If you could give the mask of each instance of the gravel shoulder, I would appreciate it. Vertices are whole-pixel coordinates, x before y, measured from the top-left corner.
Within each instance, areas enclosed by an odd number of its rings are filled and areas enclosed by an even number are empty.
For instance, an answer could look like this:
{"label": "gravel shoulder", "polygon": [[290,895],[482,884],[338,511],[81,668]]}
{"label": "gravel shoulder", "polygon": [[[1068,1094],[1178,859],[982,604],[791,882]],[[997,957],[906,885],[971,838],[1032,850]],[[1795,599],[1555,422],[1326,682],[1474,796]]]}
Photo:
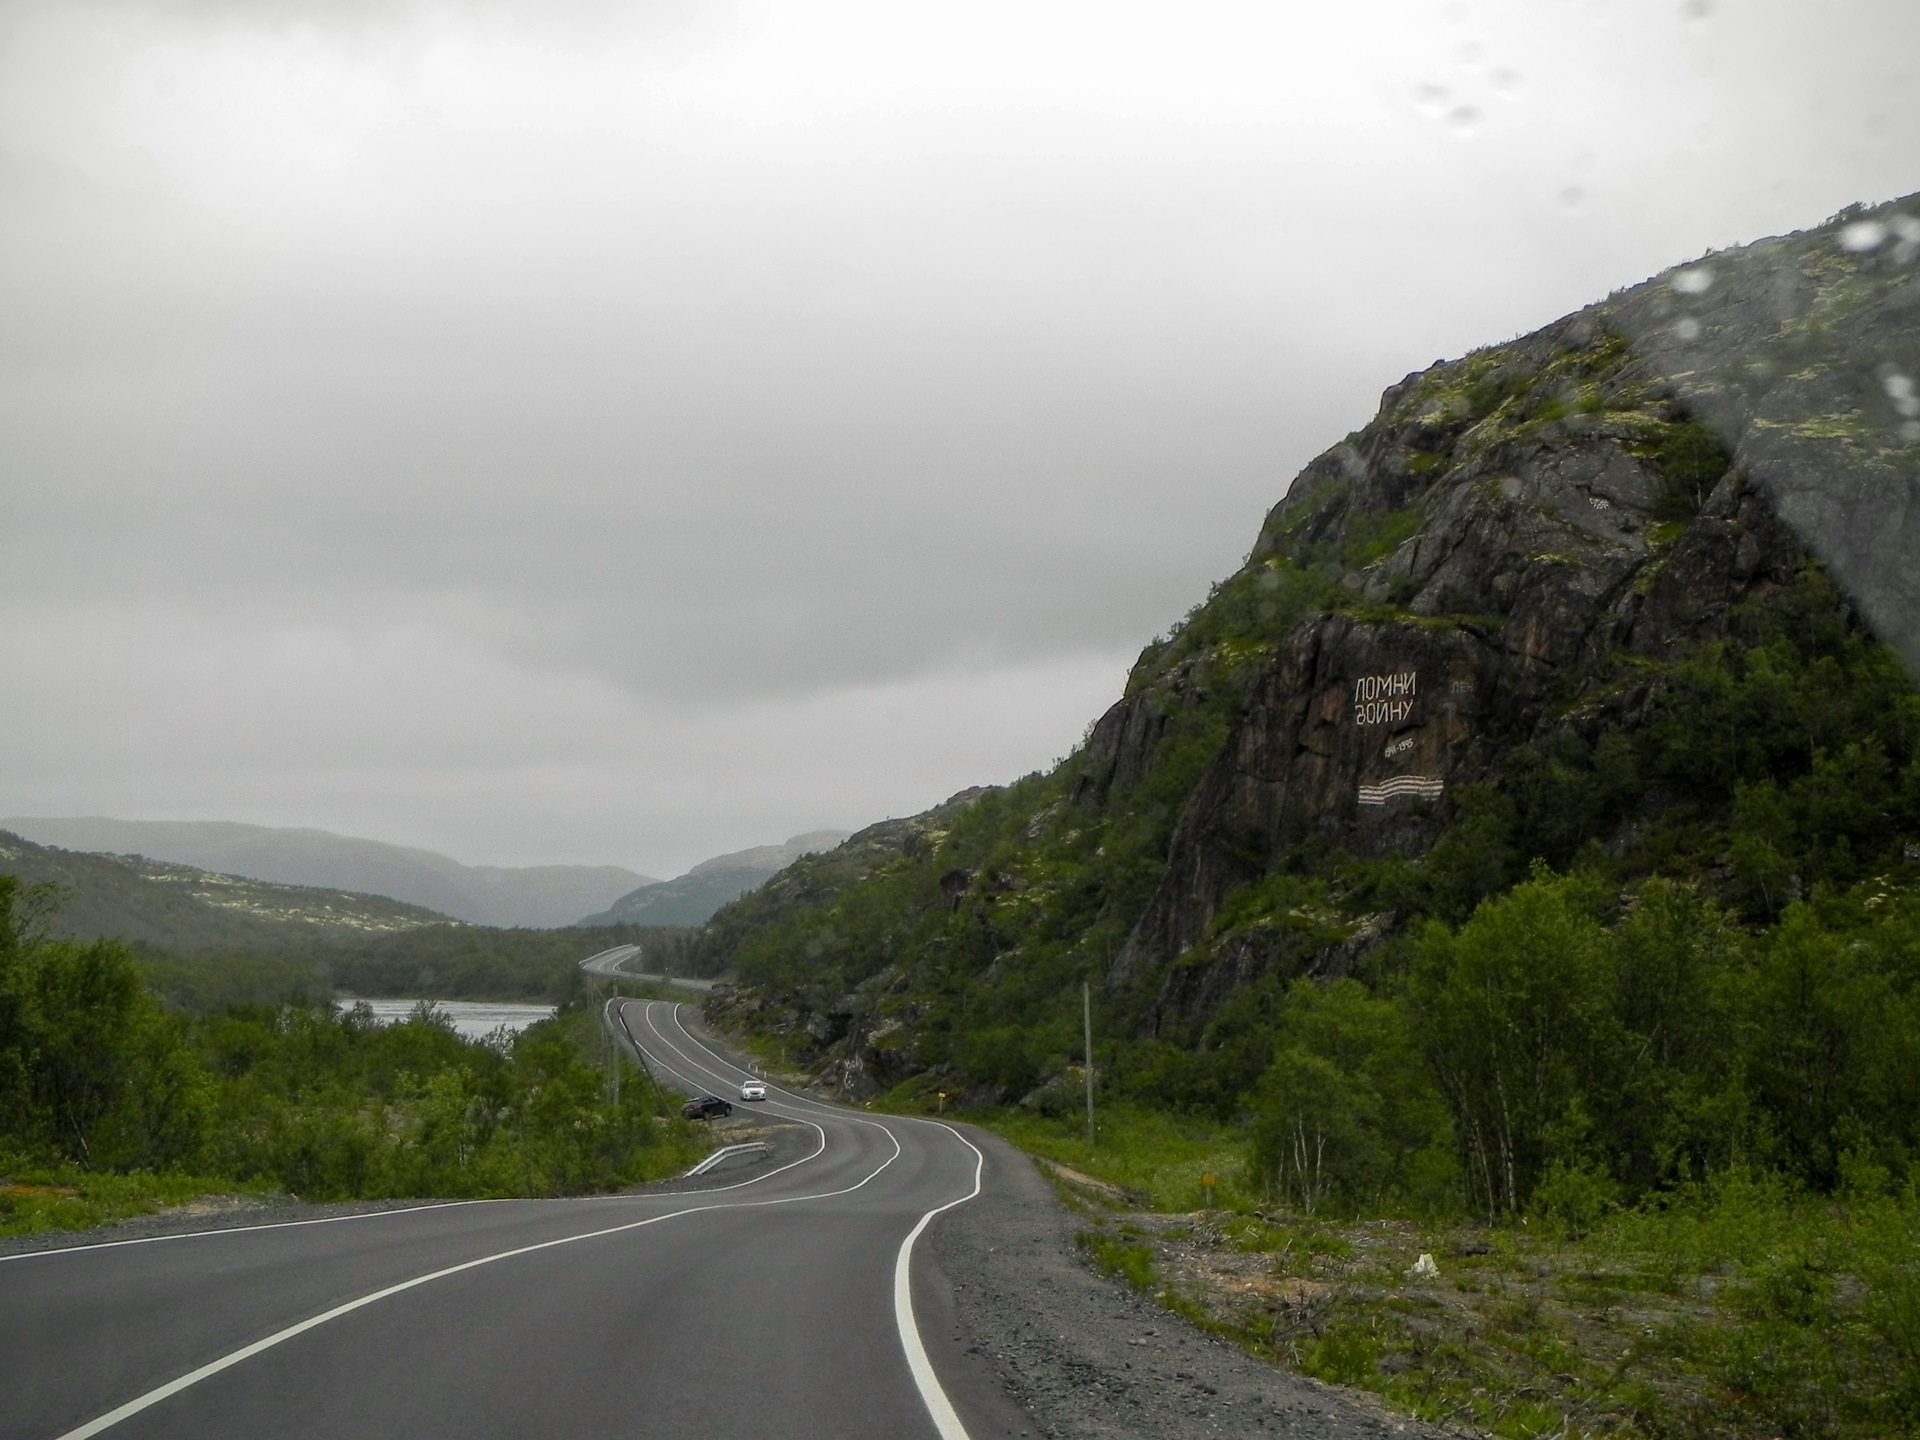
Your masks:
{"label": "gravel shoulder", "polygon": [[1158,1440],[1176,1436],[1312,1436],[1316,1440],[1369,1440],[1450,1433],[1383,1412],[1368,1398],[1293,1375],[1206,1334],[1088,1266],[1073,1241],[1082,1223],[1067,1211],[1029,1158],[996,1136],[972,1127],[960,1127],[988,1158],[983,1194],[939,1218],[928,1234],[937,1263],[954,1288],[956,1318],[969,1346],[990,1362],[1013,1399],[1055,1440]]}

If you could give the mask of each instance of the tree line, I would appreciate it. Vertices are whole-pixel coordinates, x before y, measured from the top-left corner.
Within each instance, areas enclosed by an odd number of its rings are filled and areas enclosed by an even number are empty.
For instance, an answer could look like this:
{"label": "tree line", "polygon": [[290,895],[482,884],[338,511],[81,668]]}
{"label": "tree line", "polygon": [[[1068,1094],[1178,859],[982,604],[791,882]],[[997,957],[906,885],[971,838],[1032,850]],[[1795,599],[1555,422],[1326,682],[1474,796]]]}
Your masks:
{"label": "tree line", "polygon": [[196,1014],[167,1005],[146,983],[130,949],[115,941],[77,942],[48,935],[48,895],[0,875],[0,1171],[63,1166],[87,1172],[183,1173],[321,1199],[426,1196],[558,1195],[608,1189],[673,1172],[696,1148],[684,1127],[644,1083],[621,1086],[617,1100],[565,1017],[484,1042],[466,1041],[427,1006],[401,1025],[379,1026],[365,1009],[336,1014],[330,1004],[252,1004]]}
{"label": "tree line", "polygon": [[1692,885],[1654,878],[1624,897],[1593,874],[1536,868],[1528,881],[1483,904],[1457,929],[1432,921],[1413,940],[1406,970],[1385,983],[1297,980],[1274,998],[1272,1060],[1247,1097],[1257,1169],[1267,1187],[1301,1209],[1347,1212],[1442,1205],[1451,1193],[1493,1220],[1545,1209],[1577,1228],[1605,1209],[1735,1171],[1775,1173],[1816,1192],[1881,1187],[1909,1176],[1920,1132],[1920,898],[1876,884],[1789,905],[1777,925],[1756,933]]}

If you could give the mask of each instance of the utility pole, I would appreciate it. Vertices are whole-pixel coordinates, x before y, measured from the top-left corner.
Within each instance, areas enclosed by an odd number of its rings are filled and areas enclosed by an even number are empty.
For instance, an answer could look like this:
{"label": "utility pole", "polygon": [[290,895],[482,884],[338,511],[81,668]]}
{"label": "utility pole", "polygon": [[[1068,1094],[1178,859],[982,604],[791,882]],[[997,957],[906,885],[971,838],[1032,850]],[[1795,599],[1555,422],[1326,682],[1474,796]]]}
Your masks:
{"label": "utility pole", "polygon": [[602,1000],[602,1030],[607,1048],[607,1073],[605,1089],[610,1105],[617,1110],[619,1101],[619,1045],[613,1029],[615,1008],[613,998]]}
{"label": "utility pole", "polygon": [[1087,1137],[1090,1148],[1094,1144],[1095,1136],[1094,1107],[1094,1064],[1092,1048],[1091,1012],[1090,1001],[1090,983],[1083,980],[1083,1019],[1086,1097]]}
{"label": "utility pole", "polygon": [[602,1027],[607,1029],[607,1037],[609,1044],[609,1083],[611,1103],[614,1109],[618,1109],[620,1101],[620,1080],[621,1060],[619,1042],[610,1027]]}

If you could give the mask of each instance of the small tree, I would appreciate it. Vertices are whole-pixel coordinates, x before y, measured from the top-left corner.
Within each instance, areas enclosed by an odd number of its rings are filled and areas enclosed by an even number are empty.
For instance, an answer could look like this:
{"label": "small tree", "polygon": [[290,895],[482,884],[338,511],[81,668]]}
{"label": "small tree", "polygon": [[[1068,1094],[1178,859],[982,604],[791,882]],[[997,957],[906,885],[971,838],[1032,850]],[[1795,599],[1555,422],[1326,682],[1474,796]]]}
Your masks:
{"label": "small tree", "polygon": [[1482,903],[1457,934],[1433,924],[1421,935],[1413,995],[1423,1044],[1454,1118],[1469,1188],[1489,1216],[1521,1213],[1555,1150],[1583,1141],[1582,1126],[1568,1124],[1568,1116],[1579,1116],[1587,1089],[1617,1050],[1614,1009],[1616,956],[1612,938],[1594,915],[1598,895],[1589,881],[1535,866],[1532,877],[1505,896]]}
{"label": "small tree", "polygon": [[1411,1039],[1406,1014],[1396,1002],[1375,997],[1354,980],[1342,979],[1326,984],[1300,979],[1288,990],[1276,1021],[1276,1056],[1252,1092],[1254,1165],[1266,1188],[1280,1200],[1310,1215],[1328,1205],[1346,1212],[1377,1204],[1406,1189],[1415,1158],[1445,1136],[1445,1114]]}

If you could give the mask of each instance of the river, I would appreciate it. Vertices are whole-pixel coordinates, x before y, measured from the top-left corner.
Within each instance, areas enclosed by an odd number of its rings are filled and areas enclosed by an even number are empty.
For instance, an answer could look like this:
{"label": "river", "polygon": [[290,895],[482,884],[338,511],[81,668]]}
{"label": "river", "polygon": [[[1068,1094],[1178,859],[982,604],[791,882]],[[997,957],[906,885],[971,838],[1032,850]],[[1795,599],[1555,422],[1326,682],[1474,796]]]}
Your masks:
{"label": "river", "polygon": [[555,1006],[498,1002],[472,1002],[445,1000],[423,1002],[417,998],[336,999],[335,1008],[343,1013],[362,1003],[370,1007],[377,1022],[387,1024],[403,1021],[422,1003],[431,1003],[448,1017],[457,1033],[468,1039],[480,1039],[502,1027],[515,1034],[555,1014]]}

